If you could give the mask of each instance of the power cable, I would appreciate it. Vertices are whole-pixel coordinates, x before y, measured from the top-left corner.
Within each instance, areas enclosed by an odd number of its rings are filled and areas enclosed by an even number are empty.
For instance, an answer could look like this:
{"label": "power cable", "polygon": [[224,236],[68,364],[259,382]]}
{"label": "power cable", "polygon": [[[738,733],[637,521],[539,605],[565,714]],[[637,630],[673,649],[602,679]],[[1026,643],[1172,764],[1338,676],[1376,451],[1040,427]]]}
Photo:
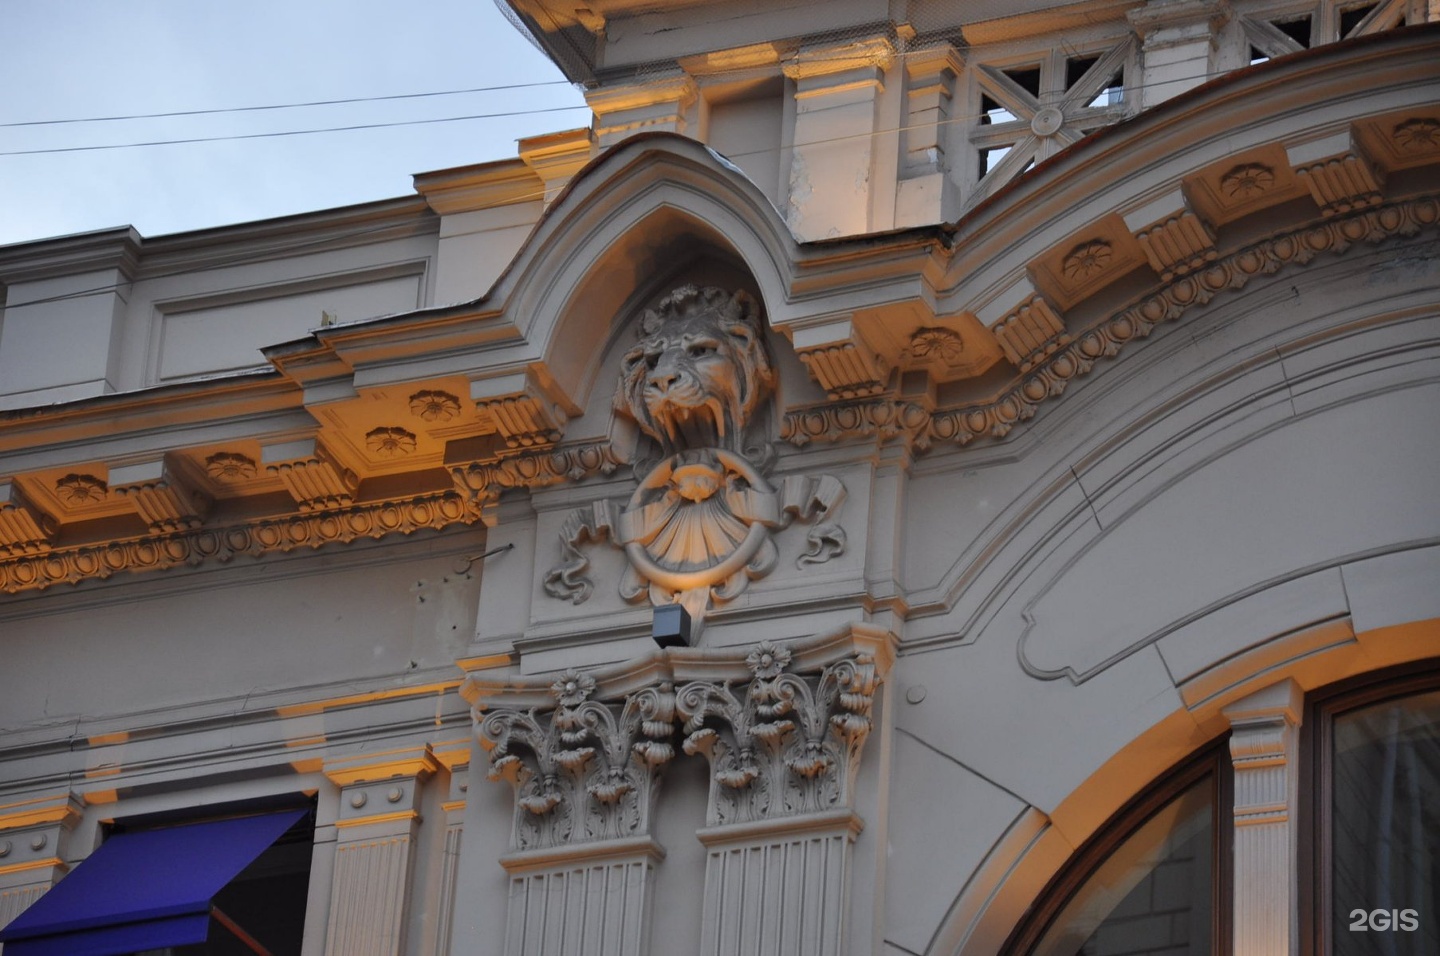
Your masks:
{"label": "power cable", "polygon": [[510,111],[416,120],[399,121],[282,131],[173,139],[113,144],[0,151],[0,156],[15,156],[65,153],[211,142],[262,139],[335,132],[414,126],[484,119],[534,115],[590,108],[587,104],[572,106]]}
{"label": "power cable", "polygon": [[563,80],[555,80],[464,89],[358,97],[274,104],[107,116],[12,122],[0,123],[0,128],[12,128],[166,118],[291,109],[368,102],[394,101],[485,92],[507,91],[570,84]]}

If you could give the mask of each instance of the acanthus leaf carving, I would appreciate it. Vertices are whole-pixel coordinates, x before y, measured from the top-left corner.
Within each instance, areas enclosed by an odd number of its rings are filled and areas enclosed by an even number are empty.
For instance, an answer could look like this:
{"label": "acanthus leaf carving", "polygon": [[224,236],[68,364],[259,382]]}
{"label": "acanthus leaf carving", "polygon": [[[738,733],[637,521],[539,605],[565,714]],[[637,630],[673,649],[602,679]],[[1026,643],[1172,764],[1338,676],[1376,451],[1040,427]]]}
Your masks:
{"label": "acanthus leaf carving", "polygon": [[728,682],[693,681],[676,690],[676,709],[683,723],[685,753],[705,756],[712,768],[707,824],[713,826],[808,814],[849,807],[860,756],[872,725],[871,714],[878,677],[874,659],[863,653],[827,665],[818,675],[804,676],[790,672],[791,655],[784,647],[762,642],[746,658],[753,677],[740,693]]}
{"label": "acanthus leaf carving", "polygon": [[587,674],[567,670],[550,687],[556,705],[546,716],[532,710],[500,708],[476,714],[478,740],[489,754],[489,779],[510,781],[516,793],[512,849],[520,850],[544,849],[648,834],[651,808],[659,786],[661,769],[674,757],[675,706],[672,686],[664,681],[630,695],[617,705],[590,699],[596,684]]}

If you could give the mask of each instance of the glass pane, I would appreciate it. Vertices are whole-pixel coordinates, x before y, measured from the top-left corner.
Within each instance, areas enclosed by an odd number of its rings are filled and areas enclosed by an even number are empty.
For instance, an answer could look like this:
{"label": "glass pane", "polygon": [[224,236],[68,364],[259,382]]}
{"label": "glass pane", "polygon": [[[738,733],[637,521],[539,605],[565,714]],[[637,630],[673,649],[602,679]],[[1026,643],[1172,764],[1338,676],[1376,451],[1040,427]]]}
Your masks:
{"label": "glass pane", "polygon": [[1134,832],[1088,877],[1033,951],[1034,956],[1209,956],[1211,949],[1213,900],[1214,782],[1208,778],[1197,783],[1161,809]]}
{"label": "glass pane", "polygon": [[1357,709],[1334,720],[1332,834],[1331,951],[1336,956],[1434,956],[1440,949],[1440,765],[1440,691]]}

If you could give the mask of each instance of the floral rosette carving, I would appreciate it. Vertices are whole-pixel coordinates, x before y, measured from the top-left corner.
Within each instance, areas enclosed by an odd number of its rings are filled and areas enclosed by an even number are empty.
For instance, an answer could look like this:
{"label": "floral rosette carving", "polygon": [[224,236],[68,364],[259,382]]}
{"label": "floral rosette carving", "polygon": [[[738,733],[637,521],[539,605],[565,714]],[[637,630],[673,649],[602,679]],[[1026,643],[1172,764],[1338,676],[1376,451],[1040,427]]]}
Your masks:
{"label": "floral rosette carving", "polygon": [[754,676],[739,695],[728,682],[691,682],[676,692],[676,710],[684,722],[684,752],[704,755],[712,767],[708,822],[711,826],[811,813],[848,806],[861,752],[870,730],[874,691],[878,681],[873,659],[864,654],[829,665],[816,676],[807,677],[788,672],[792,656],[786,648],[765,642],[757,646],[745,661]]}
{"label": "floral rosette carving", "polygon": [[533,710],[496,709],[477,717],[477,736],[490,757],[489,779],[510,781],[517,797],[511,846],[518,850],[539,849],[643,834],[648,832],[650,810],[659,784],[659,770],[674,757],[675,708],[672,687],[666,682],[631,695],[618,707],[590,699],[596,682],[584,673],[566,671],[550,687],[557,706],[546,717]]}

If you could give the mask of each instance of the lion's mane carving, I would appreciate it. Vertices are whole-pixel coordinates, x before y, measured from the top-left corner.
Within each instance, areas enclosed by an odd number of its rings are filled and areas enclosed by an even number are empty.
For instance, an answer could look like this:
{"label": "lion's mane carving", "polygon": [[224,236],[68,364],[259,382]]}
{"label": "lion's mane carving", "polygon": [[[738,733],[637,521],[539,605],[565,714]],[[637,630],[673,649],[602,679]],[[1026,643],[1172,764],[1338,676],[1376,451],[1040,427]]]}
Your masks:
{"label": "lion's mane carving", "polygon": [[614,405],[660,445],[662,454],[657,461],[638,448],[635,458],[637,485],[628,502],[598,501],[572,511],[560,531],[561,559],[545,574],[544,589],[553,597],[583,603],[593,591],[583,546],[608,541],[624,551],[628,565],[619,582],[619,595],[628,602],[648,601],[656,607],[677,602],[686,608],[697,630],[709,608],[737,598],[752,581],[770,574],[780,558],[774,536],[797,520],[814,525],[806,536],[810,547],[795,560],[798,567],[825,562],[845,551],[845,531],[833,520],[846,491],[835,477],[790,475],[773,482],[745,451],[746,430],[774,388],[776,375],[765,347],[758,303],[746,293],[685,285],[673,291],[642,316],[639,343],[624,355]]}
{"label": "lion's mane carving", "polygon": [[746,426],[774,386],[775,376],[762,336],[758,304],[746,292],[688,285],[676,289],[641,317],[641,341],[624,356],[615,407],[635,420],[642,431],[658,442],[665,456],[684,449],[711,447],[740,451]]}

